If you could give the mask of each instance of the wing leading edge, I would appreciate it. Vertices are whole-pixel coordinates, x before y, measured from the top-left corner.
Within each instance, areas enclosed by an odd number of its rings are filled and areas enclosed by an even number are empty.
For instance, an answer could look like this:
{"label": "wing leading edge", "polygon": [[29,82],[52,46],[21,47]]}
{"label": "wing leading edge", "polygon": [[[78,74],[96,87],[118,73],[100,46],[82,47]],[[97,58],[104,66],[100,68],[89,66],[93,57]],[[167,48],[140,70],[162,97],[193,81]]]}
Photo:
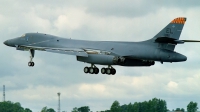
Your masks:
{"label": "wing leading edge", "polygon": [[17,46],[17,49],[20,50],[30,50],[28,49],[38,50],[50,52],[55,53],[65,54],[72,55],[80,56],[84,57],[88,57],[88,55],[83,49],[71,48],[57,48],[43,47],[28,46]]}

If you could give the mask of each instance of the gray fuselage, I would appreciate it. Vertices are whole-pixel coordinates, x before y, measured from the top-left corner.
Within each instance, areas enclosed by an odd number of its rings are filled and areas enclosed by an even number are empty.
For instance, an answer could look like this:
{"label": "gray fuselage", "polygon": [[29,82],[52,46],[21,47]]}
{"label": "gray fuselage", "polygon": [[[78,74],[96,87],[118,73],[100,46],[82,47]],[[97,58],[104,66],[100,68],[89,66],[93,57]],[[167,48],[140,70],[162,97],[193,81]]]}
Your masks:
{"label": "gray fuselage", "polygon": [[187,57],[183,55],[173,51],[164,48],[159,46],[166,46],[166,44],[157,43],[153,40],[151,39],[146,41],[138,42],[127,42],[107,41],[96,41],[76,40],[72,39],[62,38],[55,36],[45,34],[37,33],[27,33],[25,36],[5,41],[4,43],[9,46],[15,47],[18,46],[27,46],[31,47],[36,48],[36,50],[41,47],[44,48],[67,48],[78,49],[89,50],[87,49],[94,50],[98,50],[112,53],[109,55],[125,57],[131,59],[148,60],[164,62],[177,62],[186,61]]}

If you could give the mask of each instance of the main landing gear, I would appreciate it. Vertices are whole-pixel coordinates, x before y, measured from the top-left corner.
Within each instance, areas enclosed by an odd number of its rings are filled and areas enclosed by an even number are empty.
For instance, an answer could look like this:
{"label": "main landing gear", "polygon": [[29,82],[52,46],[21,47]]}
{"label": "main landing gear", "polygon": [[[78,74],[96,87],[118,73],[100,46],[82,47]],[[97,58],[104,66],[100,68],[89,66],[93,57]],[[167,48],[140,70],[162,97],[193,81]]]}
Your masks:
{"label": "main landing gear", "polygon": [[[97,74],[99,73],[99,69],[93,64],[92,63],[91,67],[85,67],[84,69],[84,73]],[[102,74],[115,75],[116,71],[112,66],[108,66],[108,68],[102,68],[101,71]]]}
{"label": "main landing gear", "polygon": [[33,60],[35,52],[33,49],[31,49],[29,50],[30,54],[30,61],[28,62],[28,66],[31,67],[32,67],[36,64],[31,60]]}
{"label": "main landing gear", "polygon": [[84,70],[85,73],[96,74],[100,73],[99,72],[99,69],[93,64],[92,63],[91,67],[85,67]]}
{"label": "main landing gear", "polygon": [[111,75],[109,74],[115,75],[116,71],[112,66],[108,66],[108,68],[102,68],[101,71],[102,74],[106,74]]}

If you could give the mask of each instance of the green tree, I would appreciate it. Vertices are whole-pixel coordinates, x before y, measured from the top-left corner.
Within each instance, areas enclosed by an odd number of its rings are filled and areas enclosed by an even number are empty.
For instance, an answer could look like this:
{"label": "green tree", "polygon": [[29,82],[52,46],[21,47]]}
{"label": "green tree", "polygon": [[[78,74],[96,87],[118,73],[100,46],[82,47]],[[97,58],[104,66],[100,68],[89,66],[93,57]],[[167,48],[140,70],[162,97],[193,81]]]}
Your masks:
{"label": "green tree", "polygon": [[129,103],[127,108],[127,112],[134,112],[133,105],[130,103]]}
{"label": "green tree", "polygon": [[151,100],[149,100],[148,104],[149,103],[148,107],[148,111],[151,112],[167,112],[167,106],[166,101],[160,99],[154,98]]}
{"label": "green tree", "polygon": [[136,101],[133,105],[133,112],[139,112],[139,103],[137,102]]}
{"label": "green tree", "polygon": [[42,112],[47,112],[47,107],[43,107],[41,111]]}
{"label": "green tree", "polygon": [[74,108],[73,109],[71,112],[78,112],[78,108],[76,107]]}
{"label": "green tree", "polygon": [[198,108],[197,106],[199,105],[195,102],[193,102],[191,101],[187,106],[187,111],[190,112],[196,112]]}
{"label": "green tree", "polygon": [[159,99],[158,101],[158,105],[157,109],[159,109],[156,111],[161,112],[167,112],[167,104],[165,100],[163,100]]}
{"label": "green tree", "polygon": [[25,108],[24,112],[32,112],[30,109],[26,108]]}
{"label": "green tree", "polygon": [[0,112],[33,112],[31,110],[27,108],[25,110],[22,106],[21,108],[21,104],[19,102],[15,103],[14,103],[10,101],[6,101],[4,102],[0,102]]}
{"label": "green tree", "polygon": [[176,108],[175,112],[176,111],[181,111],[181,109],[180,108]]}
{"label": "green tree", "polygon": [[120,103],[118,101],[114,101],[112,105],[111,106],[110,111],[113,112],[121,112],[121,110]]}
{"label": "green tree", "polygon": [[121,111],[124,112],[128,112],[128,105],[125,104],[121,106]]}
{"label": "green tree", "polygon": [[54,109],[50,108],[49,109],[48,108],[46,112],[56,112]]}
{"label": "green tree", "polygon": [[90,108],[88,106],[85,106],[78,108],[78,112],[90,112]]}
{"label": "green tree", "polygon": [[149,103],[146,101],[143,102],[139,104],[141,105],[138,107],[140,107],[139,111],[144,112],[149,112]]}
{"label": "green tree", "polygon": [[57,112],[55,110],[51,108],[43,107],[41,111],[42,112]]}
{"label": "green tree", "polygon": [[180,110],[183,112],[185,112],[185,109],[183,108]]}

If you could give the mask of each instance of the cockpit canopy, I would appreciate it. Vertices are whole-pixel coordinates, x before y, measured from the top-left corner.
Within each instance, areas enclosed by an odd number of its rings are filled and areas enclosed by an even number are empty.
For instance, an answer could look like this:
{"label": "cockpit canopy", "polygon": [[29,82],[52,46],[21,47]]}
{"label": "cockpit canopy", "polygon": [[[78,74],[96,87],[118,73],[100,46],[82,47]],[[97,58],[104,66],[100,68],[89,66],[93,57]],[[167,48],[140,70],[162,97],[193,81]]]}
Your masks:
{"label": "cockpit canopy", "polygon": [[25,37],[27,35],[25,34],[24,34],[20,37]]}

